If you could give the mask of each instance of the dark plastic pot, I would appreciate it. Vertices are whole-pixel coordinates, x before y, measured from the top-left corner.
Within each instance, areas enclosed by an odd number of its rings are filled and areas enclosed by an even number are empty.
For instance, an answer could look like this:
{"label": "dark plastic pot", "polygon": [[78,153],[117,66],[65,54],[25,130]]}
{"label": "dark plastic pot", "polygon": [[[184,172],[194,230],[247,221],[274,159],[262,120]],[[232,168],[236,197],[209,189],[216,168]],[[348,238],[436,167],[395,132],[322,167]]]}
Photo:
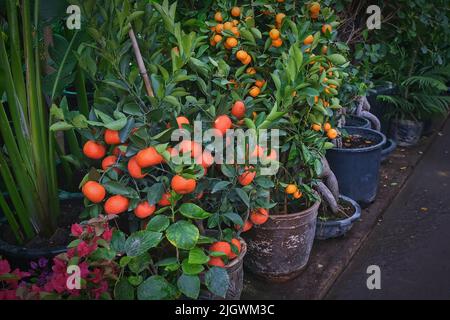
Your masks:
{"label": "dark plastic pot", "polygon": [[383,162],[387,160],[390,155],[397,147],[397,143],[392,139],[387,139],[386,143],[384,145],[382,150],[381,161]]}
{"label": "dark plastic pot", "polygon": [[378,101],[378,95],[392,95],[396,93],[396,88],[391,86],[382,86],[384,87],[379,87],[372,90],[371,91],[367,98],[371,106],[370,112],[376,116],[380,120],[381,124],[381,132],[386,135],[389,131],[389,125],[390,127],[389,119],[386,118],[385,115],[388,109],[393,106],[385,102]]}
{"label": "dark plastic pot", "polygon": [[243,235],[248,244],[248,251],[245,261],[245,266],[255,274],[269,281],[276,282],[286,281],[294,278],[300,274],[308,262],[314,240],[318,210],[321,201],[317,201],[311,208],[301,212],[285,215],[272,215],[266,223],[260,226],[255,226],[249,231]]}
{"label": "dark plastic pot", "polygon": [[[239,300],[243,289],[243,283],[244,273],[243,266],[244,258],[247,252],[247,244],[243,239],[239,239],[241,243],[241,251],[238,257],[233,260],[225,268],[228,274],[230,282],[228,290],[226,295],[225,300]],[[209,292],[205,291],[201,293],[200,298],[202,300],[224,300],[224,298],[215,295]]]}
{"label": "dark plastic pot", "polygon": [[375,200],[378,191],[379,173],[383,146],[386,142],[386,137],[381,133],[371,129],[348,127],[343,128],[349,135],[360,135],[366,139],[374,140],[375,144],[368,147],[355,149],[335,148],[328,151],[326,157],[332,170],[336,176],[339,183],[339,187],[342,194],[356,201],[363,206],[367,206]]}
{"label": "dark plastic pot", "polygon": [[325,240],[340,237],[344,235],[352,229],[353,223],[359,219],[361,215],[361,208],[357,202],[345,196],[340,195],[340,199],[350,203],[354,208],[355,212],[352,216],[348,218],[343,220],[333,221],[321,221],[319,218],[317,221],[316,234],[315,238],[319,240]]}
{"label": "dark plastic pot", "polygon": [[347,115],[345,118],[345,125],[349,127],[353,127],[366,128],[370,129],[371,128],[371,124],[369,120],[365,118],[359,116],[353,115]]}
{"label": "dark plastic pot", "polygon": [[392,121],[391,126],[391,134],[392,138],[396,141],[399,146],[404,147],[411,147],[416,145],[419,141],[422,135],[424,125],[423,122],[414,121],[408,120],[397,119]]}

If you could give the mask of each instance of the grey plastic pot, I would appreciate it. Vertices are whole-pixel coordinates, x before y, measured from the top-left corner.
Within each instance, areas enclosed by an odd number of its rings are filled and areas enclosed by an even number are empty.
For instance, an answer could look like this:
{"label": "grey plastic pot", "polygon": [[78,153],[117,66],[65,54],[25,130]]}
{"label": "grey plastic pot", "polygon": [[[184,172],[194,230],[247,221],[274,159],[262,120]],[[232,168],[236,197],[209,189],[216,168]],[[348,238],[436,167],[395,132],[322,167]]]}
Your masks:
{"label": "grey plastic pot", "polygon": [[375,200],[378,191],[379,173],[383,146],[386,142],[386,137],[380,132],[370,129],[350,127],[343,128],[349,135],[357,134],[367,139],[373,140],[375,144],[368,147],[355,149],[335,148],[328,150],[326,157],[332,170],[336,176],[338,181],[341,194],[351,198],[363,206],[367,206]]}
{"label": "grey plastic pot", "polygon": [[272,215],[266,223],[259,226],[255,226],[249,231],[243,234],[248,246],[248,252],[245,258],[245,267],[258,276],[268,281],[275,282],[281,282],[290,280],[298,276],[305,267],[307,265],[314,240],[318,210],[321,201],[317,201],[313,206],[301,212],[285,215]]}
{"label": "grey plastic pot", "polygon": [[422,135],[424,124],[423,122],[407,120],[400,119],[396,119],[391,121],[391,134],[392,138],[396,141],[399,146],[404,147],[411,147],[416,145],[419,141]]}
{"label": "grey plastic pot", "polygon": [[355,127],[366,128],[370,129],[371,128],[371,124],[369,120],[365,118],[359,116],[353,115],[347,115],[345,118],[345,125],[349,127]]}
{"label": "grey plastic pot", "polygon": [[383,162],[387,160],[390,155],[397,147],[397,143],[392,139],[387,139],[386,143],[383,146],[381,157],[381,161]]}
{"label": "grey plastic pot", "polygon": [[358,220],[361,216],[361,208],[357,202],[350,198],[345,196],[340,195],[340,199],[349,202],[353,206],[355,210],[354,214],[350,217],[346,219],[335,221],[322,221],[318,218],[317,222],[315,239],[320,240],[325,240],[340,237],[346,234],[353,226],[354,222]]}

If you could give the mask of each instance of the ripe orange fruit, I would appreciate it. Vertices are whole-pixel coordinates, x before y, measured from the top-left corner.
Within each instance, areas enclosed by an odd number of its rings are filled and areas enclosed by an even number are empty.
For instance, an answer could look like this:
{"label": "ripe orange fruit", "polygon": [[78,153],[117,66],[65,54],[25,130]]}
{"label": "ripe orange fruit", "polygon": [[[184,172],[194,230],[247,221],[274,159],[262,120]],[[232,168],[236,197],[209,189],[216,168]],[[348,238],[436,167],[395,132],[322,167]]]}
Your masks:
{"label": "ripe orange fruit", "polygon": [[338,135],[338,133],[336,129],[330,129],[327,133],[328,138],[334,140],[332,139],[336,139]]}
{"label": "ripe orange fruit", "polygon": [[252,58],[249,54],[248,56],[245,60],[241,61],[244,65],[247,65],[251,63],[252,62]]}
{"label": "ripe orange fruit", "polygon": [[273,40],[279,39],[280,38],[280,34],[279,30],[274,28],[275,29],[272,29],[269,33],[270,38]]}
{"label": "ripe orange fruit", "polygon": [[238,26],[239,24],[239,20],[234,19],[232,22],[234,26]]}
{"label": "ripe orange fruit", "polygon": [[257,73],[256,69],[254,67],[250,67],[246,69],[246,73],[250,75],[253,75]]}
{"label": "ripe orange fruit", "polygon": [[285,190],[286,193],[289,194],[293,194],[298,191],[298,189],[296,185],[292,184],[291,184],[287,186]]}
{"label": "ripe orange fruit", "polygon": [[304,45],[309,45],[313,43],[314,39],[315,38],[311,35],[308,35],[304,40]]}
{"label": "ripe orange fruit", "polygon": [[190,124],[189,120],[186,117],[182,116],[178,116],[176,120],[180,130],[181,129],[184,127],[181,125],[185,124],[189,125]]}
{"label": "ripe orange fruit", "polygon": [[296,199],[300,199],[302,196],[303,195],[301,191],[298,190],[298,191],[293,194],[293,197]]}
{"label": "ripe orange fruit", "polygon": [[101,144],[93,140],[88,140],[85,144],[83,148],[83,152],[85,156],[91,159],[97,160],[101,159],[105,156],[106,152],[106,147]]}
{"label": "ripe orange fruit", "polygon": [[[234,238],[231,240],[231,244],[235,246],[239,255],[240,251],[241,253],[241,243],[238,239]],[[230,259],[233,259],[237,257],[237,254],[234,253],[232,249],[231,252],[229,256]]]}
{"label": "ripe orange fruit", "polygon": [[147,217],[151,216],[154,213],[156,208],[155,205],[150,205],[148,201],[144,201],[139,204],[138,205],[134,210],[135,216],[141,219],[149,218]]}
{"label": "ripe orange fruit", "polygon": [[171,184],[172,189],[178,194],[182,194],[183,195],[192,193],[195,189],[197,185],[196,181],[193,179],[186,179],[183,177],[179,175],[175,175],[172,179]]}
{"label": "ripe orange fruit", "polygon": [[324,33],[325,34],[328,30],[331,34],[332,30],[332,26],[329,24],[324,24],[322,27],[322,33]]}
{"label": "ripe orange fruit", "polygon": [[252,222],[251,222],[247,220],[248,221],[245,221],[242,232],[246,232],[250,230],[253,226]]}
{"label": "ripe orange fruit", "polygon": [[231,112],[231,114],[237,118],[237,119],[241,119],[245,117],[246,109],[245,104],[241,101],[236,101],[233,106]]}
{"label": "ripe orange fruit", "polygon": [[218,42],[222,41],[223,37],[221,35],[217,34],[213,37],[213,39],[215,43],[220,43]]}
{"label": "ripe orange fruit", "polygon": [[254,86],[250,89],[249,93],[251,97],[252,96],[254,98],[255,98],[259,95],[261,91],[259,87],[255,86]]}
{"label": "ripe orange fruit", "polygon": [[224,25],[220,23],[216,25],[215,28],[215,32],[218,34],[222,33],[224,29]]}
{"label": "ripe orange fruit", "polygon": [[216,267],[221,267],[221,268],[225,267],[225,263],[223,261],[220,257],[210,257],[210,259],[208,263],[208,265]]}
{"label": "ripe orange fruit", "polygon": [[238,179],[239,183],[243,186],[246,186],[251,184],[256,176],[256,171],[253,170],[253,167],[245,167],[245,169],[244,173],[239,176]]}
{"label": "ripe orange fruit", "polygon": [[327,132],[332,128],[330,123],[326,122],[328,123],[325,123],[323,128],[325,129],[323,130]]}
{"label": "ripe orange fruit", "polygon": [[320,131],[322,128],[321,124],[313,124],[312,127],[313,130],[316,131]]}
{"label": "ripe orange fruit", "polygon": [[[120,147],[118,146],[114,148],[112,153],[114,153],[112,154],[118,157],[121,156],[123,157],[126,155],[126,151],[122,151]],[[126,150],[128,145],[126,144],[124,144],[121,146],[126,148],[122,148]]]}
{"label": "ripe orange fruit", "polygon": [[321,8],[319,3],[318,2],[315,2],[311,3],[311,4],[309,8],[311,14],[318,14],[320,12],[320,8]]}
{"label": "ripe orange fruit", "polygon": [[134,157],[130,159],[127,166],[130,176],[135,179],[141,179],[145,177],[147,175],[142,173],[142,169],[138,164],[136,158],[137,157]]}
{"label": "ripe orange fruit", "polygon": [[316,105],[319,101],[319,98],[320,97],[316,96],[314,98],[314,102]]}
{"label": "ripe orange fruit", "polygon": [[102,162],[102,168],[105,172],[109,167],[111,167],[116,164],[118,158],[116,156],[112,155],[111,156],[105,157]]}
{"label": "ripe orange fruit", "polygon": [[238,52],[237,50],[236,57],[237,59],[242,62],[242,61],[246,60],[249,56],[247,52],[243,50],[239,50]]}
{"label": "ripe orange fruit", "polygon": [[266,223],[269,218],[269,214],[267,210],[262,208],[260,208],[255,211],[251,213],[250,218],[251,222],[256,225],[261,225],[265,223]]}
{"label": "ripe orange fruit", "polygon": [[87,181],[82,188],[82,192],[84,196],[92,202],[95,203],[99,203],[103,201],[106,195],[106,191],[104,187],[100,184],[98,182],[92,181]]}
{"label": "ripe orange fruit", "polygon": [[278,13],[275,18],[276,23],[280,25],[281,25],[283,21],[286,16],[284,13]]}
{"label": "ripe orange fruit", "polygon": [[210,45],[212,46],[216,46],[217,45],[217,41],[216,43],[213,36],[210,40]]}
{"label": "ripe orange fruit", "polygon": [[209,248],[210,253],[211,252],[222,253],[227,256],[228,256],[233,252],[229,243],[224,241],[214,242]]}
{"label": "ripe orange fruit", "polygon": [[231,10],[231,16],[235,17],[239,17],[241,13],[241,11],[239,7],[233,7]]}
{"label": "ripe orange fruit", "polygon": [[116,145],[121,143],[121,140],[119,135],[119,131],[118,131],[107,129],[104,134],[104,139],[106,144],[111,145]]}
{"label": "ripe orange fruit", "polygon": [[157,165],[162,163],[164,159],[163,158],[157,151],[154,147],[150,147],[143,150],[139,151],[136,157],[137,164],[142,168],[146,168],[152,166]]}
{"label": "ripe orange fruit", "polygon": [[233,27],[231,30],[233,34],[237,37],[240,37],[240,32],[238,28],[237,27]]}
{"label": "ripe orange fruit", "polygon": [[225,22],[224,25],[224,30],[229,30],[230,32],[234,25],[233,24],[233,23],[228,21],[229,22]]}
{"label": "ripe orange fruit", "polygon": [[258,86],[256,87],[261,88],[265,85],[266,81],[261,79],[262,80],[256,80],[255,82],[255,86]]}
{"label": "ripe orange fruit", "polygon": [[210,151],[208,150],[204,150],[200,157],[199,156],[196,160],[196,163],[201,165],[205,169],[210,167],[214,162],[214,158]]}
{"label": "ripe orange fruit", "polygon": [[238,44],[238,40],[236,38],[230,37],[228,39],[227,37],[226,43],[228,47],[233,48],[237,46]]}
{"label": "ripe orange fruit", "polygon": [[163,206],[163,207],[166,206],[170,206],[171,204],[170,197],[171,199],[171,194],[169,193],[164,193],[162,196],[162,197],[158,203],[158,205]]}
{"label": "ripe orange fruit", "polygon": [[107,215],[118,215],[128,210],[129,204],[129,199],[121,195],[116,195],[111,197],[105,202],[104,208]]}
{"label": "ripe orange fruit", "polygon": [[277,48],[282,46],[283,42],[282,39],[278,38],[280,39],[272,40],[272,46]]}
{"label": "ripe orange fruit", "polygon": [[218,130],[223,134],[221,135],[225,135],[227,130],[232,128],[232,122],[230,118],[226,115],[222,115],[222,116],[217,117],[214,123],[213,127]]}
{"label": "ripe orange fruit", "polygon": [[223,22],[223,18],[221,12],[216,12],[214,18],[217,22]]}

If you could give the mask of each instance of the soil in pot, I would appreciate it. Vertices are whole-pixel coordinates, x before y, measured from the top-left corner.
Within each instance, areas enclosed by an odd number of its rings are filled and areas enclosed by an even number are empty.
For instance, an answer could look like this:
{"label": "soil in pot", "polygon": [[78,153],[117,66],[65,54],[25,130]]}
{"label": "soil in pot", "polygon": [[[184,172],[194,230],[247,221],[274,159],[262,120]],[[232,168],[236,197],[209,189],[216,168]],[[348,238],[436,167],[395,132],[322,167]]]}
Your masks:
{"label": "soil in pot", "polygon": [[[20,246],[28,249],[49,249],[63,247],[67,245],[71,240],[71,225],[79,221],[79,216],[84,208],[83,201],[74,199],[72,200],[66,200],[61,202],[61,214],[58,221],[58,227],[52,236],[48,239],[38,235],[35,238]],[[9,244],[19,246],[8,224],[0,224],[0,239]]]}
{"label": "soil in pot", "polygon": [[319,209],[318,219],[325,222],[332,221],[337,221],[347,219],[353,216],[356,211],[355,207],[348,201],[341,199],[340,199],[338,203],[339,207],[339,211],[335,214],[326,209],[329,209],[322,206]]}
{"label": "soil in pot", "polygon": [[354,135],[350,135],[343,137],[342,142],[342,147],[346,149],[357,149],[366,148],[372,146],[376,144],[376,141],[360,136],[362,135],[352,134]]}

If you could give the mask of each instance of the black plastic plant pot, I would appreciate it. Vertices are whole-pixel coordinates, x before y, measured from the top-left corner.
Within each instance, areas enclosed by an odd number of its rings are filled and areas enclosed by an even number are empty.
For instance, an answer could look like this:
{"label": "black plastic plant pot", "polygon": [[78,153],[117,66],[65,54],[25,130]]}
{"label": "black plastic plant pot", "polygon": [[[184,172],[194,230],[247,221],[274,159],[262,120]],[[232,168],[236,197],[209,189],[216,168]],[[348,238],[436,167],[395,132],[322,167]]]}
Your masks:
{"label": "black plastic plant pot", "polygon": [[408,120],[396,119],[398,120],[392,120],[391,125],[391,135],[393,139],[397,142],[398,146],[405,147],[412,147],[416,145],[419,141],[422,135],[424,124],[423,122]]}
{"label": "black plastic plant pot", "polygon": [[354,213],[351,217],[344,219],[340,220],[328,221],[322,221],[318,218],[317,222],[315,239],[320,240],[324,240],[341,237],[351,230],[355,221],[357,221],[361,216],[361,208],[357,202],[350,198],[341,195],[340,199],[350,204],[354,209]]}
{"label": "black plastic plant pot", "polygon": [[345,125],[349,127],[353,127],[366,128],[370,129],[371,128],[371,124],[369,120],[365,118],[359,116],[353,115],[347,115],[345,118]]}
{"label": "black plastic plant pot", "polygon": [[358,135],[362,137],[366,140],[370,140],[375,143],[367,147],[359,148],[334,148],[328,151],[326,157],[334,174],[336,175],[341,193],[342,194],[356,201],[361,205],[365,207],[375,200],[378,191],[379,173],[383,146],[386,142],[386,137],[381,133],[371,129],[348,127],[342,128],[350,135]]}

